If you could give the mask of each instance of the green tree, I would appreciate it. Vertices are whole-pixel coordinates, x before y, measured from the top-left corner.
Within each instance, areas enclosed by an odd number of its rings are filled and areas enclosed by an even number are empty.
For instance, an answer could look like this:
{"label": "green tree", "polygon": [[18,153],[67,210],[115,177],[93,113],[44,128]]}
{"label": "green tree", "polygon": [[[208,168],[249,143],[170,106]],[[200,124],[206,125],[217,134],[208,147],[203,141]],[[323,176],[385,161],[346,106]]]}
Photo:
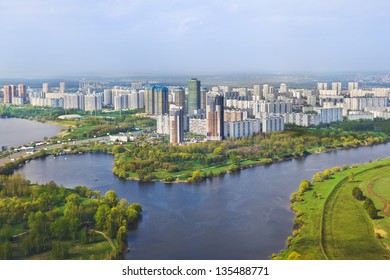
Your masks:
{"label": "green tree", "polygon": [[309,189],[311,185],[309,180],[305,180],[301,181],[301,182],[299,186],[299,191],[297,191],[301,194],[302,194]]}
{"label": "green tree", "polygon": [[352,194],[355,199],[359,200],[363,200],[364,198],[363,192],[362,191],[359,187],[355,187],[352,191]]}
{"label": "green tree", "polygon": [[315,182],[322,182],[324,179],[323,173],[322,172],[318,172],[312,177],[312,181]]}
{"label": "green tree", "polygon": [[341,171],[341,168],[338,166],[334,166],[332,169],[332,173],[336,173]]}
{"label": "green tree", "polygon": [[0,259],[6,260],[11,259],[12,255],[11,242],[9,241],[1,242],[0,243]]}
{"label": "green tree", "polygon": [[115,191],[111,190],[110,190],[106,192],[104,196],[104,202],[108,204],[111,207],[113,207],[117,205],[119,201],[119,197],[117,195]]}
{"label": "green tree", "polygon": [[106,228],[106,223],[109,212],[110,214],[110,209],[108,205],[107,204],[103,204],[99,206],[95,215],[96,216],[94,216],[97,228],[103,230]]}
{"label": "green tree", "polygon": [[329,169],[325,169],[323,173],[323,176],[324,180],[329,179],[332,174],[332,171]]}
{"label": "green tree", "polygon": [[354,180],[354,173],[352,172],[351,171],[348,175],[349,182],[353,182]]}

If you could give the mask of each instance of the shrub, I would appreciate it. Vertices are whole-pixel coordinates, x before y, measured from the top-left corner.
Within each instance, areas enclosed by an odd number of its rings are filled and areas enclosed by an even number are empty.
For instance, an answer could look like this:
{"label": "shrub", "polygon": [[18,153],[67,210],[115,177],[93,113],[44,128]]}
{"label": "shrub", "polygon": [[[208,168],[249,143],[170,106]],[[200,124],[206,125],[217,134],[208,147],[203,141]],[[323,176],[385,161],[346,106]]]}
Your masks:
{"label": "shrub", "polygon": [[362,191],[359,187],[355,187],[352,191],[352,194],[355,199],[359,200],[363,200],[364,198],[363,192]]}

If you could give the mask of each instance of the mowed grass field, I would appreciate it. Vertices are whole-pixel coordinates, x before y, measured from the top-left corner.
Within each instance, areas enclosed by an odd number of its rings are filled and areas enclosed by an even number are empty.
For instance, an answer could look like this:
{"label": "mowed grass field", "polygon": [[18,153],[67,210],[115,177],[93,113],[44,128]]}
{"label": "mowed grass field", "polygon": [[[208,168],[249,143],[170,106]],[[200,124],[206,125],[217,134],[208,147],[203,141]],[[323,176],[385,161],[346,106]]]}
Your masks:
{"label": "mowed grass field", "polygon": [[[300,225],[293,231],[293,236],[289,238],[289,244],[287,249],[273,258],[278,259],[287,259],[292,256],[296,259],[361,259],[365,260],[376,259],[390,259],[390,217],[384,215],[379,211],[379,219],[372,220],[363,208],[363,202],[353,198],[352,191],[354,187],[360,187],[365,195],[374,201],[375,207],[379,210],[383,209],[384,204],[369,193],[368,188],[370,184],[375,193],[390,200],[390,158],[376,162],[370,163],[354,168],[333,174],[330,179],[313,184],[311,188],[302,195],[303,201],[293,203],[291,207],[298,213],[293,223]],[[353,180],[349,181],[348,175],[352,172],[354,176]]]}

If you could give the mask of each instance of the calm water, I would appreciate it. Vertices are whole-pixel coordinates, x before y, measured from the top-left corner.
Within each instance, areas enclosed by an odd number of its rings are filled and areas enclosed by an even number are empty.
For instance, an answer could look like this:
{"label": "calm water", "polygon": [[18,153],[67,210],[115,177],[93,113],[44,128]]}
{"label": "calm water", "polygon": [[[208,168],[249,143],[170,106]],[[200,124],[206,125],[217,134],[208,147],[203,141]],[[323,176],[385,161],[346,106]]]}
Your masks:
{"label": "calm water", "polygon": [[9,119],[4,119],[0,118],[0,146],[6,146],[10,147],[14,146],[18,146],[29,143],[33,141],[39,141],[46,137],[50,137],[55,135],[59,133],[62,127],[52,124],[44,123],[22,119],[11,118]]}
{"label": "calm water", "polygon": [[300,181],[311,177],[315,172],[337,165],[368,162],[377,158],[390,156],[390,143],[386,144],[310,156],[304,159],[300,159],[244,170],[236,174],[230,174],[198,184],[185,184],[141,183],[133,181],[122,181],[112,175],[113,160],[110,155],[96,154],[75,155],[56,158],[48,158],[29,162],[19,171],[32,181],[41,183],[53,180],[67,187],[83,185],[99,190],[103,193],[112,188],[122,197],[126,198],[131,202],[141,202],[144,208],[143,218],[136,229],[130,231],[128,240],[131,251],[125,255],[125,259],[269,259],[272,253],[277,252],[285,247],[285,242],[292,230],[292,220],[294,215],[289,208],[289,195],[297,189]]}

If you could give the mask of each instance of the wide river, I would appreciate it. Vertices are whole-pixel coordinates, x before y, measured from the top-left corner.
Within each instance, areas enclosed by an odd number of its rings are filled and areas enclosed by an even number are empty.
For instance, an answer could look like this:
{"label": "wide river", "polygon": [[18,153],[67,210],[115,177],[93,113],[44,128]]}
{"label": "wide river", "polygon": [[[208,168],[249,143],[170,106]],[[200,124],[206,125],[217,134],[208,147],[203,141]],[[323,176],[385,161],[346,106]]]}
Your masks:
{"label": "wide river", "polygon": [[210,179],[199,184],[185,184],[143,183],[135,181],[121,181],[112,174],[113,159],[110,155],[98,154],[69,155],[55,158],[51,157],[43,159],[31,161],[18,170],[33,182],[43,183],[52,180],[67,187],[85,185],[103,193],[112,188],[120,196],[131,202],[139,202],[144,206],[143,218],[136,229],[130,230],[128,240],[131,251],[125,254],[125,259],[269,259],[271,255],[285,248],[285,243],[292,230],[294,213],[289,209],[289,198],[291,193],[297,190],[300,180],[310,179],[314,173],[337,165],[361,163],[390,156],[390,143],[387,144],[326,153],[269,165],[244,170],[240,172]]}
{"label": "wide river", "polygon": [[0,118],[0,146],[16,147],[24,144],[28,144],[33,141],[41,141],[45,137],[50,137],[55,135],[59,133],[62,127],[57,125],[47,123],[43,123],[22,119],[12,118],[8,119],[4,119]]}

